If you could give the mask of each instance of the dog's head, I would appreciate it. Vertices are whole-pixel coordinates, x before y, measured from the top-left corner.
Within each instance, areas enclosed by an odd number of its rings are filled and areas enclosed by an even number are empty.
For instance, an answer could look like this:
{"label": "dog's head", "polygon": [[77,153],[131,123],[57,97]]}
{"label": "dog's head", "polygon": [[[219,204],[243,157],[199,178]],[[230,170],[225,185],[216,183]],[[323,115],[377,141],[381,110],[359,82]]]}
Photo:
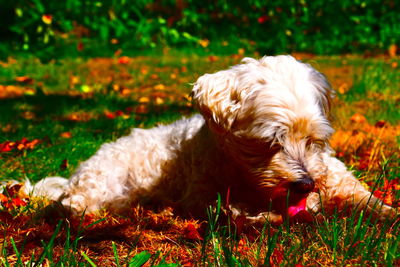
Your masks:
{"label": "dog's head", "polygon": [[277,56],[275,57],[264,57],[259,60],[248,58],[243,59],[242,63],[231,68],[212,74],[207,74],[199,78],[193,89],[193,97],[208,126],[216,135],[222,146],[237,164],[241,166],[249,175],[249,179],[268,192],[271,199],[284,203],[288,192],[292,195],[291,202],[297,202],[313,190],[315,185],[322,181],[326,173],[321,154],[329,150],[328,141],[333,131],[328,120],[331,99],[333,95],[331,88],[325,77],[309,65],[300,62],[289,56]]}

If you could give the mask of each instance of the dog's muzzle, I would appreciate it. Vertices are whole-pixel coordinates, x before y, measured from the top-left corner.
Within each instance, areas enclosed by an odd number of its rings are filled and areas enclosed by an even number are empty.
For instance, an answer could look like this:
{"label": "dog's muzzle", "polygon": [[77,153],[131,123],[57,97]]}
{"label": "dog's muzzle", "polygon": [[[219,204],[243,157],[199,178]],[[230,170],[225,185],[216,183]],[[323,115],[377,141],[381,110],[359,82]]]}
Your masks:
{"label": "dog's muzzle", "polygon": [[296,193],[302,194],[306,194],[309,193],[314,190],[315,184],[311,177],[310,177],[306,175],[297,181],[291,182],[290,186],[290,190],[291,190]]}

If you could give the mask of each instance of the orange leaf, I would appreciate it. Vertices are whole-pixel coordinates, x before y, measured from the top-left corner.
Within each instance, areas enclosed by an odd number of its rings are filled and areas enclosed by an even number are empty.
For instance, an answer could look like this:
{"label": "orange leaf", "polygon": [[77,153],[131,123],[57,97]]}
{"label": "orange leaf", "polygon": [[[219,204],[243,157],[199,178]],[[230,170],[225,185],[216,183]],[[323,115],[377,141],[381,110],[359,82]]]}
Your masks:
{"label": "orange leaf", "polygon": [[130,62],[130,58],[126,56],[123,56],[119,58],[118,61],[119,64],[128,64]]}
{"label": "orange leaf", "polygon": [[26,144],[26,148],[33,149],[34,149],[35,146],[40,143],[40,140],[39,139],[35,139],[31,141]]}
{"label": "orange leaf", "polygon": [[8,197],[3,194],[0,193],[0,202],[7,202],[8,201]]}
{"label": "orange leaf", "polygon": [[366,122],[366,118],[362,115],[358,113],[354,114],[350,119],[352,121],[358,123],[362,123]]}
{"label": "orange leaf", "polygon": [[17,149],[20,150],[24,149],[25,147],[26,146],[22,143],[21,143],[17,145]]}
{"label": "orange leaf", "polygon": [[18,76],[20,77],[16,77],[15,79],[17,82],[29,84],[33,82],[33,79],[29,77],[25,76]]}
{"label": "orange leaf", "polygon": [[46,15],[42,15],[42,20],[45,24],[49,24],[48,25],[52,23],[53,16],[48,14],[44,14]]}
{"label": "orange leaf", "polygon": [[60,137],[65,138],[67,139],[72,137],[72,134],[69,132],[64,132],[60,134]]}
{"label": "orange leaf", "polygon": [[396,57],[397,47],[395,44],[393,44],[389,46],[388,51],[389,56],[392,58]]}
{"label": "orange leaf", "polygon": [[210,42],[209,40],[205,39],[201,40],[198,41],[198,42],[200,45],[201,46],[204,48],[208,46]]}
{"label": "orange leaf", "polygon": [[164,90],[165,88],[166,87],[162,84],[156,84],[158,85],[154,86],[154,89],[157,90]]}

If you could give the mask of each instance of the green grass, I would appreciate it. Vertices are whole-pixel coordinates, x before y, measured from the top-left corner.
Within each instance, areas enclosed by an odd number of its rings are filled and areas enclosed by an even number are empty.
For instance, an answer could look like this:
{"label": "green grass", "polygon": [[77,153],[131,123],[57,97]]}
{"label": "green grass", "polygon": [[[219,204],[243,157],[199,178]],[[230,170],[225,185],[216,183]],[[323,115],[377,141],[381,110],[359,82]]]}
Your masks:
{"label": "green grass", "polygon": [[[0,181],[29,179],[36,181],[48,176],[70,176],[79,163],[91,156],[102,144],[127,134],[132,127],[151,127],[159,123],[169,123],[184,115],[195,112],[183,97],[190,92],[190,83],[195,81],[200,74],[223,69],[237,62],[236,58],[220,56],[217,61],[210,62],[209,57],[172,51],[165,55],[133,58],[132,62],[126,65],[118,64],[116,59],[98,63],[89,60],[77,58],[64,59],[41,63],[33,58],[17,58],[15,63],[9,63],[0,68],[0,86],[13,85],[21,91],[21,96],[0,98],[0,142],[39,139],[40,143],[32,149],[0,153]],[[243,234],[235,234],[235,227],[220,221],[221,212],[218,208],[209,213],[210,218],[205,227],[204,240],[188,241],[180,237],[164,243],[176,245],[171,248],[150,248],[133,241],[110,239],[108,261],[116,265],[140,266],[145,263],[161,266],[176,266],[179,256],[175,249],[182,249],[202,264],[215,266],[253,266],[257,264],[294,266],[294,264],[332,266],[357,265],[364,266],[395,266],[399,264],[400,255],[399,246],[400,240],[399,223],[376,223],[365,215],[342,215],[339,211],[332,216],[327,216],[310,224],[284,224],[278,227],[267,224],[263,228],[249,229]],[[400,119],[399,68],[393,68],[390,60],[376,59],[344,58],[338,57],[313,58],[310,63],[329,75],[336,89],[335,74],[353,81],[351,89],[343,94],[338,93],[334,108],[335,126],[338,130],[361,129],[348,119],[355,113],[362,113],[372,125],[381,120],[388,122],[390,129],[398,126]],[[41,242],[42,252],[34,255],[25,255],[24,236],[0,236],[3,266],[25,265],[37,266],[46,261],[59,265],[82,266],[102,265],[92,247],[86,228],[76,232],[65,223],[52,223],[52,234]],[[399,179],[399,152],[400,139],[393,135],[392,149],[383,149],[378,159],[380,166],[372,172],[355,169],[358,177],[370,176],[390,181]],[[132,220],[131,224],[138,224],[137,229],[146,233],[150,230],[159,233],[159,228],[141,225],[137,220]],[[113,112],[122,111],[127,116],[118,116],[112,119],[105,116],[105,111]],[[29,85],[15,80],[17,76],[26,76],[34,79]],[[130,89],[129,94],[123,95],[120,89],[114,90],[115,86]],[[79,81],[71,86],[71,76],[79,76]],[[351,73],[343,72],[342,66],[352,66]],[[35,208],[31,207],[22,213],[35,214]],[[150,102],[140,103],[140,99],[150,95]],[[145,106],[146,112],[135,113],[140,106]],[[78,119],[71,119],[71,114],[84,114]],[[9,229],[7,224],[0,222],[0,229]],[[71,138],[61,137],[64,132],[70,132]],[[374,141],[373,137],[363,147],[370,146]],[[351,157],[343,157],[347,164],[351,163]],[[155,104],[156,97],[162,98],[162,103]],[[129,252],[121,251],[120,247],[129,247]],[[143,215],[143,221],[152,220],[149,216]],[[164,85],[164,89],[153,89],[160,84]],[[89,86],[89,91],[82,91],[82,86]],[[30,88],[34,89],[33,93],[24,94]],[[359,151],[362,147],[354,150],[357,159]],[[156,91],[159,95],[151,96]],[[64,255],[59,257],[60,250]]]}

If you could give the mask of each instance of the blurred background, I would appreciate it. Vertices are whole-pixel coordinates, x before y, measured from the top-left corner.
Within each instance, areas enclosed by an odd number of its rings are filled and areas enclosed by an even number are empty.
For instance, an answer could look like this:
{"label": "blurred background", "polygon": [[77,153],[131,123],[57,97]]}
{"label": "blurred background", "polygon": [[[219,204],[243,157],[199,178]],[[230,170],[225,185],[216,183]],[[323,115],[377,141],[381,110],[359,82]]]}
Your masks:
{"label": "blurred background", "polygon": [[283,0],[268,1],[256,0],[243,1],[185,0],[67,0],[59,1],[37,0],[1,0],[0,13],[1,18],[0,31],[0,54],[3,58],[11,53],[33,53],[41,59],[76,55],[99,56],[109,56],[120,49],[129,55],[141,54],[144,50],[164,49],[170,47],[224,54],[236,53],[239,47],[264,54],[289,53],[294,51],[321,54],[339,54],[348,53],[379,54],[395,49],[394,45],[400,42],[400,2],[393,0],[312,0],[287,1]]}

